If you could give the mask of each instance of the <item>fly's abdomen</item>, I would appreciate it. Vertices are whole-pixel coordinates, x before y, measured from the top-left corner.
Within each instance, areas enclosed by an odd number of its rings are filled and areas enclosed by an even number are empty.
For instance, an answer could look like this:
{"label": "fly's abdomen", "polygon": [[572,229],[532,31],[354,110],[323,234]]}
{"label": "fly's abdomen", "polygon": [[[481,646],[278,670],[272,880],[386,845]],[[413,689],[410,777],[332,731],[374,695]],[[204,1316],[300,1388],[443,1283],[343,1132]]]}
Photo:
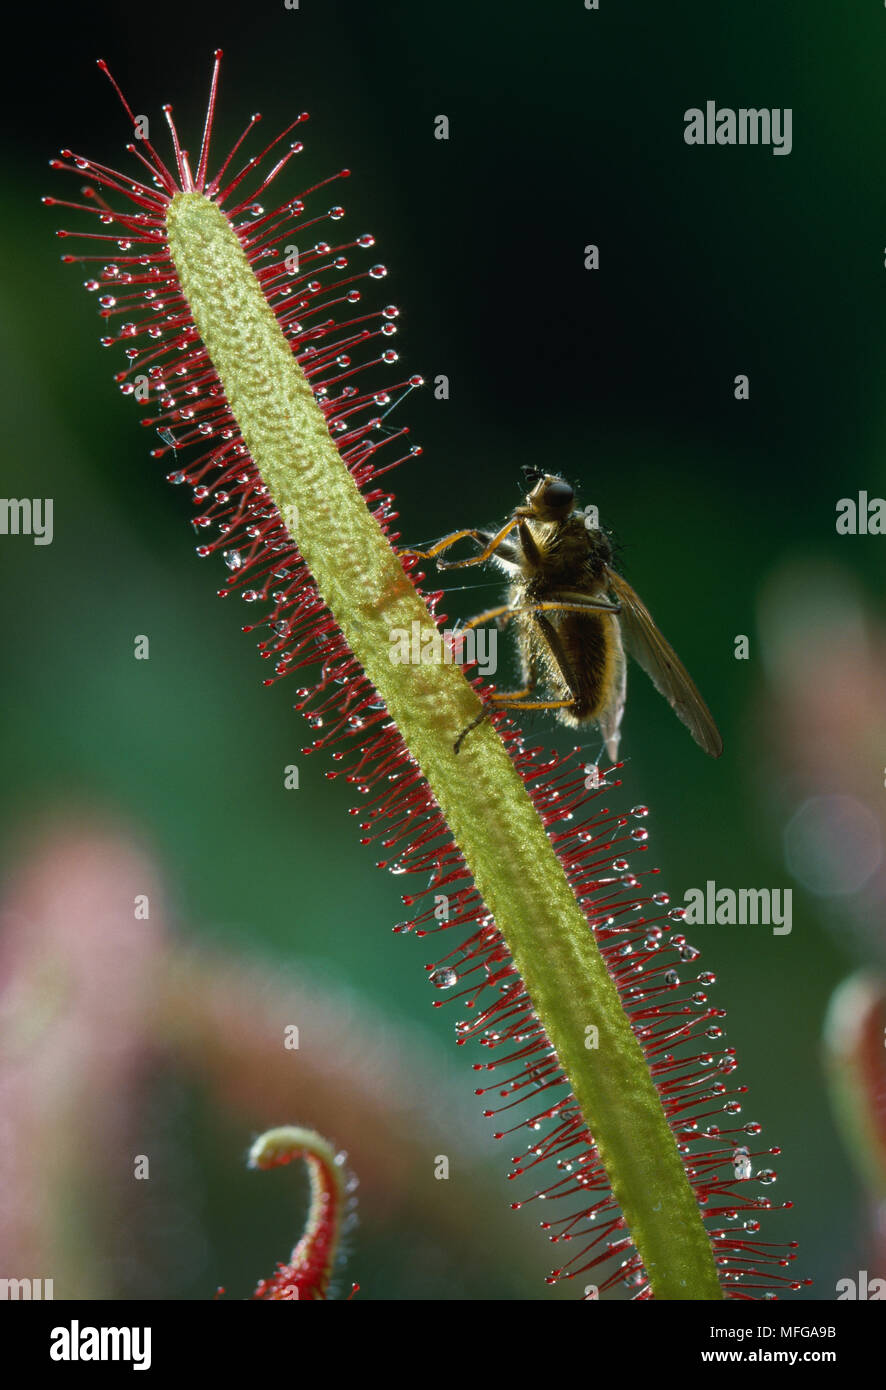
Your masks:
{"label": "fly's abdomen", "polygon": [[599,710],[607,705],[620,665],[620,647],[618,631],[614,621],[607,615],[598,613],[578,614],[549,611],[538,615],[528,614],[519,620],[520,645],[526,684],[530,688],[535,684],[555,700],[570,700],[570,706],[556,712],[562,721],[573,726],[595,718]]}
{"label": "fly's abdomen", "polygon": [[563,711],[562,716],[569,723],[580,723],[594,718],[607,703],[616,667],[616,645],[618,634],[614,620],[605,614],[565,614],[553,616],[559,620],[551,624],[556,639],[550,643],[546,672],[552,688],[556,688],[560,699],[571,693],[574,702],[571,709]]}

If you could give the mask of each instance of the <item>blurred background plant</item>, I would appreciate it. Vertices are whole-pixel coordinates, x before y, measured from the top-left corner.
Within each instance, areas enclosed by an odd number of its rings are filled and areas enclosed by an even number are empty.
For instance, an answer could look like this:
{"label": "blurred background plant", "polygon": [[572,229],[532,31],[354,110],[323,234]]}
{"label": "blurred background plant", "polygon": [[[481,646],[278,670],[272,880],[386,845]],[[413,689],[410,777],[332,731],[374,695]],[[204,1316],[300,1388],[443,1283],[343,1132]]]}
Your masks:
{"label": "blurred background plant", "polygon": [[[388,930],[401,915],[397,880],[374,871],[346,813],[354,793],[324,780],[325,762],[298,756],[308,737],[282,684],[267,692],[237,607],[211,597],[223,578],[193,557],[187,497],[165,485],[129,403],[117,396],[81,272],[58,264],[46,161],[64,143],[117,163],[129,134],[93,59],[107,57],[141,113],[173,100],[179,124],[198,133],[212,48],[226,48],[218,141],[230,144],[256,108],[275,129],[302,108],[312,112],[291,193],[347,163],[348,228],[373,231],[390,272],[383,294],[401,306],[400,361],[410,370],[450,377],[449,400],[416,391],[402,411],[425,455],[393,480],[409,542],[504,516],[519,494],[520,464],[562,467],[622,541],[624,569],[697,679],[727,738],[725,759],[710,765],[635,670],[625,728],[625,801],[650,804],[651,854],[673,899],[697,885],[794,888],[793,933],[779,938],[755,927],[695,927],[751,1097],[745,1111],[782,1150],[776,1194],[796,1205],[766,1236],[803,1242],[798,1269],[826,1299],[870,1247],[870,1206],[826,1101],[818,1042],[831,990],[882,950],[882,685],[859,685],[858,662],[879,664],[883,630],[881,537],[835,535],[835,503],[862,488],[884,495],[884,186],[870,172],[881,167],[882,13],[795,1],[754,14],[691,2],[637,11],[418,9],[406,5],[190,9],[155,0],[151,20],[103,2],[55,26],[33,10],[38,71],[16,64],[7,90],[18,101],[4,179],[0,336],[6,434],[0,493],[55,498],[54,544],[0,537],[3,679],[4,984],[16,1024],[4,1045],[9,1219],[2,1260],[110,1296],[208,1297],[219,1282],[243,1298],[293,1243],[292,1172],[255,1183],[242,1165],[250,1127],[298,1118],[346,1149],[361,1180],[361,1225],[346,1276],[375,1298],[541,1297],[553,1255],[528,1214],[509,1213],[508,1149],[491,1141],[446,1009],[433,1012],[421,968],[433,951]],[[787,159],[760,149],[687,149],[682,111],[711,97],[726,105],[792,106],[795,146]],[[290,1055],[273,1041],[294,1007],[325,1022],[327,1046]],[[823,895],[809,877],[809,854],[835,833],[828,855],[861,867]],[[805,593],[810,567],[853,601],[816,628]],[[379,1056],[369,1097],[330,1079],[339,1057]],[[21,1117],[66,1141],[29,1169],[19,1150]],[[168,907],[137,923],[130,896],[163,879]],[[498,590],[455,591],[443,607],[454,617],[484,608]],[[448,1183],[433,1181],[433,1155],[454,1152],[453,1130],[465,1147]],[[836,796],[853,802],[854,820],[803,810]],[[133,1153],[153,1155],[151,1183],[131,1182]],[[530,732],[563,749],[572,739],[540,718]],[[283,766],[299,762],[300,790],[284,791]],[[584,270],[585,245],[600,245],[600,271]],[[432,138],[438,112],[451,118],[449,142]],[[133,660],[136,635],[151,637],[150,661]],[[750,400],[734,400],[735,374],[750,376]],[[749,660],[733,658],[736,635],[750,636]]]}
{"label": "blurred background plant", "polygon": [[[361,1187],[360,1240],[344,1227],[354,1269],[367,1267],[364,1246],[391,1245],[391,1260],[404,1259],[404,1287],[425,1262],[461,1296],[500,1276],[499,1262],[527,1269],[533,1238],[527,1224],[516,1221],[494,1189],[463,1077],[452,1080],[421,1034],[374,1011],[358,994],[302,970],[222,947],[176,945],[170,934],[164,887],[150,857],[119,831],[80,823],[57,826],[42,842],[22,850],[0,914],[0,972],[4,981],[0,1070],[0,1249],[6,1269],[52,1271],[55,1298],[210,1297],[222,1282],[229,1296],[245,1296],[286,1257],[302,1230],[307,1210],[307,1180],[297,1167],[257,1184],[244,1175],[248,1139],[286,1113],[311,1114],[320,1129],[347,1135],[347,1163]],[[454,1173],[470,1174],[470,1186],[434,1180],[435,1155],[447,1153]],[[149,917],[135,920],[135,899],[147,899]]]}
{"label": "blurred background plant", "polygon": [[816,915],[860,968],[836,987],[826,1017],[824,1035],[825,1075],[845,1147],[867,1189],[869,1200],[853,1222],[863,1255],[858,1264],[880,1279],[886,1276],[886,934],[886,801],[886,629],[857,579],[845,565],[802,556],[772,571],[760,593],[758,622],[771,702],[759,712],[760,746],[770,770],[767,776],[769,807],[773,828],[781,827],[786,865],[795,882],[815,903]]}

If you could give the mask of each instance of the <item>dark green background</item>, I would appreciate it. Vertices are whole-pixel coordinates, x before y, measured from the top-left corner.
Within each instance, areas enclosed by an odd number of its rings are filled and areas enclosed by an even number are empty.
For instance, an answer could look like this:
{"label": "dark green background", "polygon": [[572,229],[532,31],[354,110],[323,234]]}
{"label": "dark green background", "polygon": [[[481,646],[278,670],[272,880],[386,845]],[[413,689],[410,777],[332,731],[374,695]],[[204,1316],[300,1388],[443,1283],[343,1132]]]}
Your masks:
{"label": "dark green background", "polygon": [[[306,152],[285,186],[287,196],[346,163],[354,174],[341,193],[352,232],[371,230],[390,273],[380,294],[402,308],[397,346],[406,370],[450,376],[451,400],[415,392],[402,414],[425,454],[394,477],[405,538],[416,541],[504,516],[517,500],[520,464],[565,470],[622,541],[625,569],[696,676],[725,733],[726,756],[708,762],[636,671],[624,733],[626,804],[649,803],[654,858],[677,899],[689,884],[788,885],[776,801],[777,757],[758,739],[768,692],[755,638],[757,592],[768,573],[796,555],[847,564],[881,606],[882,538],[838,539],[832,519],[839,496],[883,488],[886,190],[883,179],[885,11],[873,3],[637,4],[452,4],[424,8],[410,3],[199,6],[161,2],[136,6],[85,5],[50,23],[40,9],[11,86],[3,185],[3,495],[55,497],[55,543],[43,549],[15,537],[0,540],[3,651],[3,820],[10,850],[49,806],[100,808],[150,841],[172,886],[183,930],[321,968],[357,989],[390,1019],[421,1024],[449,1075],[462,1075],[466,1109],[483,1128],[467,1062],[453,1052],[450,1014],[431,1012],[421,968],[428,948],[391,936],[401,882],[375,871],[345,812],[353,794],[324,780],[325,763],[303,760],[301,791],[285,795],[279,771],[309,738],[284,683],[266,692],[240,607],[213,598],[220,577],[194,558],[188,499],[166,485],[132,407],[110,383],[120,357],[97,346],[100,328],[77,267],[61,267],[52,230],[69,219],[39,207],[40,193],[73,196],[75,185],[45,167],[62,144],[120,166],[127,123],[93,59],[106,57],[136,110],[156,116],[167,99],[196,149],[213,47],[225,48],[215,152],[222,152],[256,108],[268,134],[307,108]],[[698,932],[751,1097],[745,1112],[783,1152],[773,1196],[796,1204],[771,1237],[801,1240],[800,1273],[816,1279],[811,1297],[833,1298],[835,1279],[856,1272],[865,1205],[827,1109],[817,1051],[822,1015],[832,988],[859,960],[851,940],[825,929],[815,902],[796,889],[790,938],[738,928]],[[438,1268],[421,1257],[421,1231],[356,1236],[349,1272],[372,1298],[541,1297],[550,1256],[541,1245],[522,1268]],[[169,1270],[169,1296],[202,1298],[221,1281],[241,1297],[280,1249],[269,1204],[262,1233],[229,1235],[230,1181],[210,1168],[201,1200],[210,1257],[183,1283]],[[683,111],[712,98],[727,106],[792,107],[793,153],[684,145]],[[182,1122],[202,1163],[217,1125],[195,1087]],[[450,614],[486,607],[494,588],[455,596]],[[151,662],[132,660],[133,633],[151,634]],[[751,635],[751,661],[733,660],[734,634]],[[601,271],[583,270],[585,243],[601,245]],[[750,375],[751,401],[734,402],[733,377]],[[449,143],[432,138],[439,112],[451,118]],[[562,748],[572,739],[540,721],[536,729]],[[489,1141],[490,1172],[503,1173],[507,1158]],[[477,1251],[486,1250],[483,1207],[476,1211]]]}

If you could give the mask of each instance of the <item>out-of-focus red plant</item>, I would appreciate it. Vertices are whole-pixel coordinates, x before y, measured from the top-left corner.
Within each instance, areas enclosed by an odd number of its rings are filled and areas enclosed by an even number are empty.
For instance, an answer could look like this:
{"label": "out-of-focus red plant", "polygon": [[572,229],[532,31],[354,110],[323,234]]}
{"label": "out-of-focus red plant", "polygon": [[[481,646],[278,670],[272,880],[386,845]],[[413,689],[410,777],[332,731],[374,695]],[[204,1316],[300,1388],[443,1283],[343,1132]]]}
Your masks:
{"label": "out-of-focus red plant", "polygon": [[[138,1108],[152,1051],[152,994],[165,937],[163,893],[153,863],[130,842],[66,825],[27,857],[9,881],[0,913],[0,971],[4,1044],[0,1064],[0,1240],[4,1272],[53,1279],[56,1298],[111,1297],[115,1277],[96,1253],[109,1229],[125,1223],[126,1198],[138,1145]],[[134,893],[147,894],[153,907],[149,920],[134,920]]]}
{"label": "out-of-focus red plant", "polygon": [[[82,814],[61,820],[18,845],[0,904],[0,1172],[0,1274],[53,1278],[55,1298],[163,1297],[168,1281],[166,1258],[193,1269],[204,1239],[186,1198],[144,1196],[151,1183],[136,1183],[134,1171],[139,1154],[172,1170],[187,1166],[154,1097],[158,1076],[193,1078],[235,1122],[261,1132],[275,1116],[307,1115],[345,1144],[365,1195],[363,1224],[370,1232],[394,1223],[443,1237],[454,1259],[526,1262],[532,1237],[492,1201],[492,1183],[482,1169],[482,1141],[461,1113],[461,1099],[446,1078],[438,1078],[431,1098],[424,1078],[432,1063],[426,1041],[355,998],[304,976],[295,962],[286,968],[220,948],[179,947],[169,929],[165,887],[153,859],[128,836]],[[432,1157],[442,1149],[473,1174],[468,1192],[452,1195],[427,1179]],[[491,1206],[494,1238],[489,1254],[477,1234],[476,1205]],[[305,1045],[295,1053],[282,1045],[286,1029],[296,1022]],[[157,1227],[175,1230],[175,1244],[157,1248]],[[288,1233],[292,1218],[281,1211],[280,1229]]]}
{"label": "out-of-focus red plant", "polygon": [[253,1298],[266,1301],[321,1300],[326,1298],[343,1227],[355,1199],[348,1195],[357,1181],[344,1172],[344,1155],[336,1155],[326,1140],[313,1131],[294,1127],[284,1127],[265,1133],[257,1139],[250,1150],[249,1163],[252,1168],[265,1169],[288,1164],[299,1157],[307,1162],[311,1183],[311,1203],[304,1233],[286,1263],[279,1264],[273,1276],[260,1281]]}
{"label": "out-of-focus red plant", "polygon": [[771,746],[766,760],[769,798],[778,806],[784,825],[784,853],[790,871],[817,903],[822,919],[865,968],[848,978],[833,994],[824,1027],[824,1065],[835,1116],[850,1156],[870,1192],[869,1251],[862,1256],[886,1274],[886,987],[886,855],[886,627],[874,614],[859,585],[846,569],[817,560],[789,564],[771,576],[760,597],[760,628],[768,682],[759,738]]}
{"label": "out-of-focus red plant", "polygon": [[769,579],[760,598],[759,621],[767,684],[757,737],[770,753],[766,760],[767,804],[777,806],[784,825],[784,857],[795,879],[818,900],[824,918],[845,941],[847,927],[854,936],[858,960],[886,962],[886,858],[883,853],[886,831],[886,631],[865,602],[858,584],[845,569],[817,561],[787,565]]}

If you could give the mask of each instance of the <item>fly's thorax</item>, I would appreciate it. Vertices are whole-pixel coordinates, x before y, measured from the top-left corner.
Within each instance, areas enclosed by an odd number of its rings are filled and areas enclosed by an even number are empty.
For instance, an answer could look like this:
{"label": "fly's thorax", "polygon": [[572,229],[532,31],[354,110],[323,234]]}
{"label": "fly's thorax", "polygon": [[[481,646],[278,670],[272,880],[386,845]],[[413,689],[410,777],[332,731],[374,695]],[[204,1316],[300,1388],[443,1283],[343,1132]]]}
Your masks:
{"label": "fly's thorax", "polygon": [[602,575],[604,567],[610,565],[613,557],[612,546],[608,535],[602,529],[585,529],[588,537],[588,560],[597,575]]}
{"label": "fly's thorax", "polygon": [[541,522],[533,518],[527,522],[540,556],[540,563],[536,568],[524,565],[524,574],[555,584],[578,584],[587,579],[599,580],[611,557],[609,542],[604,532],[587,528],[583,514],[576,513],[561,522]]}

